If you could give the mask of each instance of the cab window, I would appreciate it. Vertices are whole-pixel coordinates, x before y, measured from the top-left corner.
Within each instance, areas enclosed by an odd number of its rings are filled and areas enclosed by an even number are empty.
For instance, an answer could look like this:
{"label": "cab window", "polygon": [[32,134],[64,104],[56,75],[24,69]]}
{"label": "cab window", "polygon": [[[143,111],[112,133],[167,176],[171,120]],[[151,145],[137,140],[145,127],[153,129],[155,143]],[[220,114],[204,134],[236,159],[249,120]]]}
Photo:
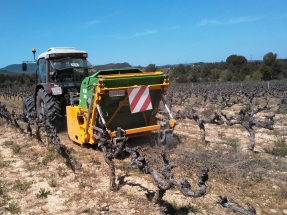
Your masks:
{"label": "cab window", "polygon": [[41,59],[38,61],[39,65],[39,75],[40,83],[45,83],[46,81],[46,63],[45,59]]}

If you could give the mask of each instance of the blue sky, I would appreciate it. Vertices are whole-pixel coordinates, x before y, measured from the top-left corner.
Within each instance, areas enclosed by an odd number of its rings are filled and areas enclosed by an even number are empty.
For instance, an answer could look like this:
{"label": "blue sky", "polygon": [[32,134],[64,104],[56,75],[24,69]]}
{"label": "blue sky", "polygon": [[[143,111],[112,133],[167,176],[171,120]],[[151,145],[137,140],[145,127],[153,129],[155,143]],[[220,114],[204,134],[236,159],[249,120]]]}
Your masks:
{"label": "blue sky", "polygon": [[48,1],[32,0],[0,0],[0,45],[1,51],[0,68],[13,64],[20,63],[24,60],[32,60],[32,54],[31,50],[34,46],[37,50],[37,56],[51,47],[66,46],[84,50],[89,53],[89,61],[95,65],[127,62],[134,66],[146,66],[151,63],[158,65],[201,62],[216,62],[225,61],[228,56],[235,54],[244,56],[249,60],[262,60],[264,55],[269,52],[277,53],[278,58],[287,58],[287,0],[281,0],[192,0],[121,0],[106,1],[90,0],[52,0]]}

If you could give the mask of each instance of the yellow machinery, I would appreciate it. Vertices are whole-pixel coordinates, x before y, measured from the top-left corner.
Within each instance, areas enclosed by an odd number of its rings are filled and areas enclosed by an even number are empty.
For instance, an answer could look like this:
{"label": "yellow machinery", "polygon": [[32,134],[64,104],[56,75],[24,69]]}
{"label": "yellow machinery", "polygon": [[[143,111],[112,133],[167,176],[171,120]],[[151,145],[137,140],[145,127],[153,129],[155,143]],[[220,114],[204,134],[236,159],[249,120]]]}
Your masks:
{"label": "yellow machinery", "polygon": [[[163,97],[169,84],[169,80],[168,76],[159,71],[153,72],[143,72],[138,69],[131,68],[129,69],[105,70],[99,71],[92,75],[85,78],[82,82],[79,95],[70,95],[72,104],[66,107],[67,125],[69,137],[75,142],[79,144],[87,143],[92,144],[98,143],[99,133],[103,133],[103,129],[109,134],[107,138],[112,138],[114,143],[126,137],[134,137],[148,135],[153,131],[158,131],[158,140],[161,145],[172,144],[173,138],[173,130],[176,123],[171,114]],[[161,100],[169,115],[169,119],[165,125],[159,123],[156,117]]]}

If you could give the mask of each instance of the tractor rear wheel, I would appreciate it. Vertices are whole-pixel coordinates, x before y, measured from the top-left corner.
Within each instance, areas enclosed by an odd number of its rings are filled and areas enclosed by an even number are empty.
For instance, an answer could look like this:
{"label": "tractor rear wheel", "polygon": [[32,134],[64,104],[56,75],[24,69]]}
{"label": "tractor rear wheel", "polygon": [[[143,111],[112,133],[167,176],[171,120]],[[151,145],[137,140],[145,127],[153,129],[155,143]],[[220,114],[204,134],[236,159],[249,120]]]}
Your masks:
{"label": "tractor rear wheel", "polygon": [[61,111],[61,108],[60,101],[56,98],[48,94],[47,93],[44,89],[39,89],[38,93],[37,94],[36,107],[37,115],[39,119],[43,119],[43,116],[45,116],[48,121],[53,125],[54,125],[57,131],[59,131],[60,130],[63,123]]}

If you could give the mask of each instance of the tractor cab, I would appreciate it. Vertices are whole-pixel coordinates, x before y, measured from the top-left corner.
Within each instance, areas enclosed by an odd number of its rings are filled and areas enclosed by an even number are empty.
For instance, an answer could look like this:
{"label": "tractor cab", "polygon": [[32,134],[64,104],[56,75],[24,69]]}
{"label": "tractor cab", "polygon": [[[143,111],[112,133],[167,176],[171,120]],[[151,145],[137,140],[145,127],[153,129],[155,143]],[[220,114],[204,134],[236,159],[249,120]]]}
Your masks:
{"label": "tractor cab", "polygon": [[88,70],[93,68],[92,64],[87,60],[88,54],[83,51],[77,50],[74,48],[57,47],[59,48],[50,48],[45,52],[39,55],[37,63],[39,68],[39,83],[51,83],[65,89],[66,88],[76,87],[77,89],[80,85],[82,80],[89,75]]}

